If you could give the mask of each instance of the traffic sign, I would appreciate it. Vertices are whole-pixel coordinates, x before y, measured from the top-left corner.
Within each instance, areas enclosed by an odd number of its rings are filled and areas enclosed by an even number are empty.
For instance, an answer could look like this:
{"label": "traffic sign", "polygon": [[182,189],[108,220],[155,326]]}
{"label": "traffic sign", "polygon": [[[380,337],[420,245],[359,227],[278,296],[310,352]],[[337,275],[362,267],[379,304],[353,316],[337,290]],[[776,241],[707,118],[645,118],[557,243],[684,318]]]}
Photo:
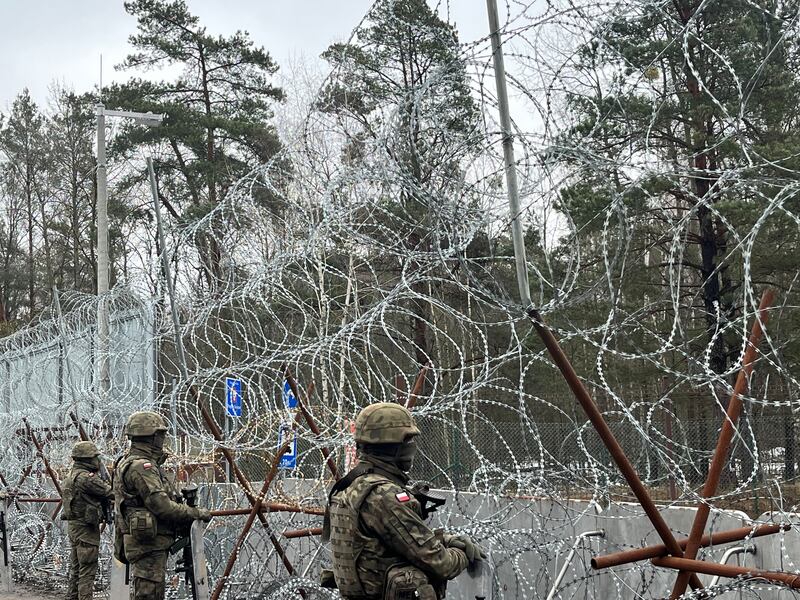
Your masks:
{"label": "traffic sign", "polygon": [[242,417],[242,389],[241,380],[236,378],[228,377],[226,379],[226,415],[233,417]]}
{"label": "traffic sign", "polygon": [[290,425],[282,424],[279,430],[278,450],[282,447],[286,441],[291,435],[291,441],[289,444],[287,449],[281,457],[279,464],[279,468],[284,469],[295,469],[297,461],[297,433],[292,429]]}
{"label": "traffic sign", "polygon": [[286,408],[293,409],[297,407],[298,403],[297,399],[291,389],[288,379],[285,379],[283,386],[283,398]]}

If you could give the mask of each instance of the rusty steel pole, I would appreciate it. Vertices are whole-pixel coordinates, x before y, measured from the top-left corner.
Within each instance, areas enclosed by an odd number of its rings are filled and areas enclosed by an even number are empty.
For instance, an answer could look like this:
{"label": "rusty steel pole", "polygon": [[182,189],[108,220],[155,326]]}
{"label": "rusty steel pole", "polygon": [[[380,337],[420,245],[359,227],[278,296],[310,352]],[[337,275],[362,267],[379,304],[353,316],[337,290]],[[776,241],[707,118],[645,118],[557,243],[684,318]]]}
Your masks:
{"label": "rusty steel pole", "polygon": [[[545,325],[539,313],[531,307],[528,312],[535,329],[543,341],[551,356],[609,452],[632,491],[641,505],[670,554],[679,557],[683,556],[683,551],[674,536],[625,453],[613,434],[597,406],[583,384],[549,328]],[[702,585],[697,575],[692,575],[690,582],[694,589],[702,589]]]}
{"label": "rusty steel pole", "polygon": [[[716,493],[720,477],[725,464],[735,428],[743,407],[742,395],[747,391],[754,364],[763,334],[763,329],[768,323],[768,310],[772,305],[774,298],[774,291],[768,288],[763,292],[758,310],[750,334],[742,363],[723,423],[701,495],[704,500],[713,497]],[[701,537],[706,525],[710,510],[710,505],[702,499],[698,504],[684,557],[691,560],[696,557]],[[674,600],[685,592],[689,574],[682,570],[676,579],[670,598]]]}
{"label": "rusty steel pole", "polygon": [[[673,555],[682,556],[682,551],[671,531],[653,502],[635,470],[611,431],[589,393],[583,385],[553,334],[545,325],[538,312],[533,307],[530,292],[516,173],[513,145],[513,138],[507,94],[500,28],[496,0],[487,0],[490,33],[500,114],[510,215],[518,288],[523,308],[533,321],[533,325],[590,420],[614,459],[619,469],[647,514],[659,536]],[[704,587],[696,575],[691,580],[692,586],[697,589]]]}
{"label": "rusty steel pole", "polygon": [[311,527],[297,530],[287,531],[282,534],[285,538],[289,539],[293,539],[297,538],[317,536],[322,535],[323,529],[319,527]]}
{"label": "rusty steel pole", "polygon": [[[257,500],[249,480],[239,468],[231,451],[223,447],[219,447],[228,462],[234,475],[251,505],[254,506]],[[199,393],[193,384],[189,389],[193,395],[205,424],[217,442],[224,442],[224,437],[219,427],[201,400]],[[294,568],[280,542],[272,530],[263,513],[259,512],[257,516],[261,524],[265,530],[276,552],[290,575],[294,575]]]}
{"label": "rusty steel pole", "polygon": [[[591,565],[593,569],[603,569],[668,555],[667,546],[660,544],[595,557],[591,559]],[[753,527],[739,528],[703,536],[700,541],[700,547],[716,546],[746,539],[769,535],[788,530],[792,527],[788,524],[780,525],[770,524]],[[684,538],[677,541],[681,548],[685,548],[688,543],[689,538]]]}
{"label": "rusty steel pole", "polygon": [[793,588],[800,588],[800,575],[782,572],[775,572],[707,562],[700,560],[670,557],[653,558],[651,562],[656,566],[677,569],[683,572],[693,572],[732,578],[742,577],[764,579],[771,581],[785,584]]}
{"label": "rusty steel pole", "polygon": [[277,473],[281,458],[288,448],[291,442],[288,439],[284,444],[280,446],[275,455],[269,472],[266,477],[261,490],[249,513],[248,517],[242,530],[234,545],[223,573],[219,579],[211,596],[210,600],[218,600],[226,584],[234,566],[240,549],[251,529],[257,515],[261,514],[262,504]]}
{"label": "rusty steel pole", "polygon": [[63,495],[57,476],[51,466],[43,450],[43,446],[35,435],[28,422],[27,418],[23,417],[23,421],[25,425],[28,434],[44,464],[47,472],[55,488],[59,495],[59,498],[51,515],[51,520],[48,524],[47,528],[42,532],[36,545],[33,551],[34,553],[38,551],[44,541],[44,537],[58,515],[62,507],[63,503],[61,498]]}
{"label": "rusty steel pole", "polygon": [[[287,512],[296,513],[319,516],[323,516],[325,511],[321,508],[295,506],[281,503],[269,502],[261,502],[261,512]],[[235,509],[221,509],[211,511],[212,517],[245,516],[251,514],[252,508],[237,508]]]}
{"label": "rusty steel pole", "polygon": [[61,502],[61,498],[55,497],[38,497],[18,496],[10,495],[11,498],[18,502],[27,503],[57,503]]}
{"label": "rusty steel pole", "polygon": [[422,393],[428,370],[430,369],[430,363],[427,363],[422,366],[415,381],[414,385],[407,398],[405,405],[408,410],[412,410],[416,405],[418,399]]}
{"label": "rusty steel pole", "polygon": [[62,490],[60,484],[56,475],[43,451],[43,447],[32,430],[27,420],[27,418],[23,417],[23,421],[29,436],[33,442],[51,480],[59,495],[62,496]]}

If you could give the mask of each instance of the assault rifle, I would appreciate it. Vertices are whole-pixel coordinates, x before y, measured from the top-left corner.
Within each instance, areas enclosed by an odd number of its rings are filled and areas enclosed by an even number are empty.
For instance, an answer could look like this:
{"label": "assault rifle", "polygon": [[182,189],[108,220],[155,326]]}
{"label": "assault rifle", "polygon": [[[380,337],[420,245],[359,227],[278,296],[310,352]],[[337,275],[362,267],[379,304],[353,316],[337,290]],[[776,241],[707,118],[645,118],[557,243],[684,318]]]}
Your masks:
{"label": "assault rifle", "polygon": [[412,483],[406,488],[415,498],[421,505],[422,517],[423,520],[427,519],[432,513],[437,511],[439,507],[443,506],[446,502],[446,498],[430,489],[430,484],[423,481],[418,481]]}
{"label": "assault rifle", "polygon": [[[194,600],[198,600],[194,571],[191,534],[191,523],[178,531],[178,539],[169,547],[169,554],[175,554],[182,552],[181,557],[177,559],[175,572],[184,574],[185,582],[187,587],[191,592],[191,596]],[[198,488],[195,484],[182,489],[181,491],[185,504],[191,507],[195,507],[197,503]]]}

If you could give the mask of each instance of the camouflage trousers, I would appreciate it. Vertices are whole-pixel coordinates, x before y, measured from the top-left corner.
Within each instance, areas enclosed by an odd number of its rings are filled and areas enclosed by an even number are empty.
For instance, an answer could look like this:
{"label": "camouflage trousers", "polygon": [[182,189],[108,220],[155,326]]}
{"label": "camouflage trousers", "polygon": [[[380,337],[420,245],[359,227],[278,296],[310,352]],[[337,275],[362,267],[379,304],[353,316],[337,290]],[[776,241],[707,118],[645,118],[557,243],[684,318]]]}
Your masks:
{"label": "camouflage trousers", "polygon": [[131,600],[165,600],[165,584],[166,572],[167,550],[148,553],[130,564],[131,585]]}
{"label": "camouflage trousers", "polygon": [[72,543],[70,561],[69,582],[67,600],[92,600],[95,577],[98,565],[99,551],[99,546],[76,541]]}

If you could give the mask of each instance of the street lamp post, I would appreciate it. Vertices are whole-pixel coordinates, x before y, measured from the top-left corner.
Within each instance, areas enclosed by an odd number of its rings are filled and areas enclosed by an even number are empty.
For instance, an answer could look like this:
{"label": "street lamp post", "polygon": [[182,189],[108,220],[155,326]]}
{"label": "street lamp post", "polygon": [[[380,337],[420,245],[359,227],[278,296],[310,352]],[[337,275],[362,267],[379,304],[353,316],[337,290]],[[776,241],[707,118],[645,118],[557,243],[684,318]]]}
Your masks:
{"label": "street lamp post", "polygon": [[109,312],[106,295],[109,290],[110,273],[109,262],[108,207],[105,123],[106,116],[128,118],[140,123],[155,127],[161,124],[164,116],[151,113],[141,113],[126,111],[106,110],[103,104],[97,104],[95,108],[97,135],[97,195],[96,199],[97,239],[97,292],[98,296],[97,323],[97,365],[95,390],[103,406],[108,402],[111,384],[109,362],[109,337],[110,325]]}

